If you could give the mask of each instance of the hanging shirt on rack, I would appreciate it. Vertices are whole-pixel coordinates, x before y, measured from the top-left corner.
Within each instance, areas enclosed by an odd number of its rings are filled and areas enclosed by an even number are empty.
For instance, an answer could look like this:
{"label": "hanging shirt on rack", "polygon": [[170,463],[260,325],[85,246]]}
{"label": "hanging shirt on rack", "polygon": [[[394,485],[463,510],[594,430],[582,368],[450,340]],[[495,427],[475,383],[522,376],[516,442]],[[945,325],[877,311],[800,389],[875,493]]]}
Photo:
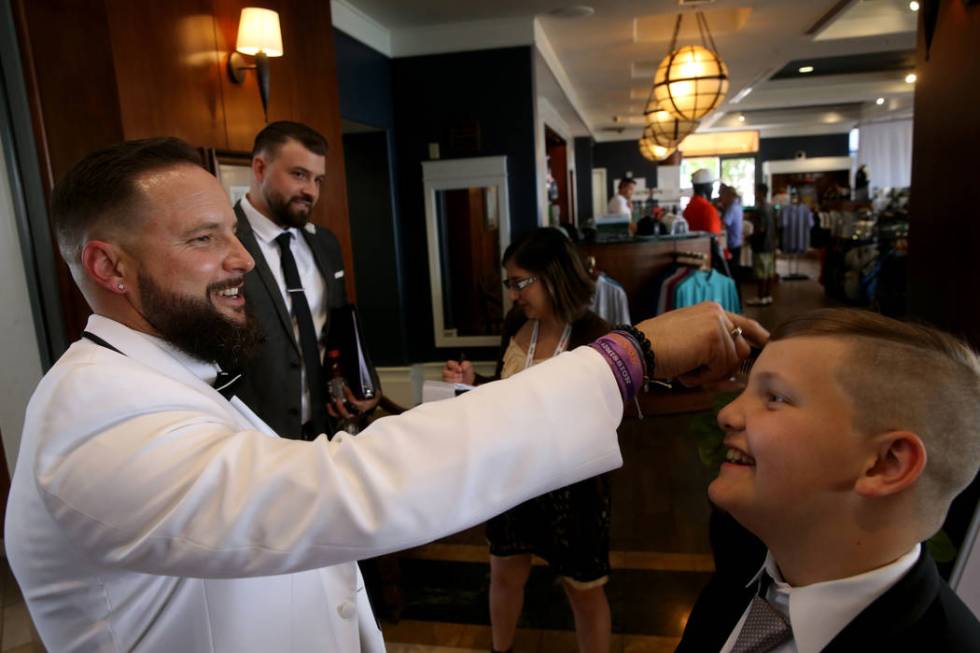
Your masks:
{"label": "hanging shirt on rack", "polygon": [[741,306],[735,282],[730,278],[712,271],[696,271],[687,276],[675,289],[675,307],[679,308],[696,304],[705,301],[716,301],[726,310],[737,313],[741,313]]}
{"label": "hanging shirt on rack", "polygon": [[790,204],[783,207],[780,219],[780,224],[782,232],[781,247],[784,253],[803,253],[809,249],[810,241],[810,232],[814,224],[813,215],[809,207],[803,203]]}
{"label": "hanging shirt on rack", "polygon": [[604,273],[600,273],[596,282],[596,290],[593,302],[593,312],[610,324],[631,324],[627,293],[621,285]]}

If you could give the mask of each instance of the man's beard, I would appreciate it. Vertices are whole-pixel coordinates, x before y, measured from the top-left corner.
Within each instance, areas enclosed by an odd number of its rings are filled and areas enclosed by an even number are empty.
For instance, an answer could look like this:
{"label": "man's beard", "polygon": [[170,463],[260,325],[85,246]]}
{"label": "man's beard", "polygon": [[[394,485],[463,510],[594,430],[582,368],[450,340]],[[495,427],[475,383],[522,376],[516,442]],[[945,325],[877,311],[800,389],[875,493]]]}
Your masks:
{"label": "man's beard", "polygon": [[[297,195],[287,198],[278,193],[268,192],[264,198],[274,221],[281,226],[302,229],[308,222],[313,206],[312,200],[302,195]],[[292,207],[292,200],[304,200],[310,202],[304,209],[296,209]]]}
{"label": "man's beard", "polygon": [[[165,339],[182,351],[199,360],[215,363],[224,371],[240,371],[245,363],[254,356],[263,337],[257,321],[246,303],[244,312],[245,322],[240,324],[222,315],[210,300],[211,292],[240,284],[242,279],[208,285],[206,299],[200,300],[172,293],[154,282],[150,277],[140,272],[139,277],[140,298],[143,318]],[[243,286],[239,292],[244,292]]]}

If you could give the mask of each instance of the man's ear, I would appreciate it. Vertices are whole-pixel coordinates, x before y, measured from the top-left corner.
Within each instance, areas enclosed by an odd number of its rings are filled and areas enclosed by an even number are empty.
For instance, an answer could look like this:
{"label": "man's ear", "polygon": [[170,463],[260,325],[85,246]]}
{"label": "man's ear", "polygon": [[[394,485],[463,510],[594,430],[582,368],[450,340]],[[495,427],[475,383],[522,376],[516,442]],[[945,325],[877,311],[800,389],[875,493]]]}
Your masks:
{"label": "man's ear", "polygon": [[260,182],[263,180],[267,165],[267,163],[262,154],[258,154],[252,158],[251,165],[254,179]]}
{"label": "man's ear", "polygon": [[114,294],[126,294],[128,288],[126,281],[128,266],[122,251],[116,244],[98,240],[90,240],[85,244],[81,256],[81,263],[86,275],[93,283]]}
{"label": "man's ear", "polygon": [[860,495],[867,497],[883,497],[897,494],[912,486],[921,476],[927,461],[926,447],[918,435],[909,431],[892,431],[877,436],[873,439],[874,447],[874,457],[869,463],[863,474],[856,482],[855,489]]}

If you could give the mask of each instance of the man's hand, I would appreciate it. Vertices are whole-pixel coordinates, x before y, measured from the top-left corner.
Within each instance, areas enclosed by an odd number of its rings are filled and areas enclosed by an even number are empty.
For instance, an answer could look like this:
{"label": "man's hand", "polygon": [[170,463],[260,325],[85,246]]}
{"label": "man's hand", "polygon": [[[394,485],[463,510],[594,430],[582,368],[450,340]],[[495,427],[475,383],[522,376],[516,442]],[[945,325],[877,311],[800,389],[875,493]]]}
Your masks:
{"label": "man's hand", "polygon": [[[724,378],[732,372],[740,361],[750,354],[750,345],[763,346],[768,339],[769,333],[754,320],[725,311],[718,303],[706,302],[693,306],[671,311],[636,325],[650,340],[655,356],[656,369],[653,376],[657,378],[677,378],[686,385],[695,385]],[[736,327],[741,328],[741,334],[732,335]]]}
{"label": "man's hand", "polygon": [[[335,418],[341,418],[347,420],[354,419],[358,419],[375,408],[381,399],[381,394],[379,393],[372,399],[361,400],[357,399],[350,389],[345,384],[344,389],[346,400],[345,402],[334,400],[327,404],[327,410],[330,415]],[[349,411],[348,406],[353,408],[354,412]]]}

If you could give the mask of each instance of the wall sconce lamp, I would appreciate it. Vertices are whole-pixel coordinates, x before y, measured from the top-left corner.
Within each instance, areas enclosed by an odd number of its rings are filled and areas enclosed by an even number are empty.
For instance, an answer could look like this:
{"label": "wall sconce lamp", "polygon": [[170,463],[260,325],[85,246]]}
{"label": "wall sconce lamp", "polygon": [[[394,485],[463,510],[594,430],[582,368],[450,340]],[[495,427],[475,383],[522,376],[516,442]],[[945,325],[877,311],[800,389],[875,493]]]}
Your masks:
{"label": "wall sconce lamp", "polygon": [[[230,54],[227,67],[229,76],[233,83],[240,84],[244,82],[246,70],[252,69],[256,70],[259,91],[265,119],[268,123],[269,75],[268,58],[283,56],[283,49],[278,12],[268,9],[252,7],[242,8],[237,38],[236,51]],[[255,66],[245,66],[242,54],[255,57]]]}

